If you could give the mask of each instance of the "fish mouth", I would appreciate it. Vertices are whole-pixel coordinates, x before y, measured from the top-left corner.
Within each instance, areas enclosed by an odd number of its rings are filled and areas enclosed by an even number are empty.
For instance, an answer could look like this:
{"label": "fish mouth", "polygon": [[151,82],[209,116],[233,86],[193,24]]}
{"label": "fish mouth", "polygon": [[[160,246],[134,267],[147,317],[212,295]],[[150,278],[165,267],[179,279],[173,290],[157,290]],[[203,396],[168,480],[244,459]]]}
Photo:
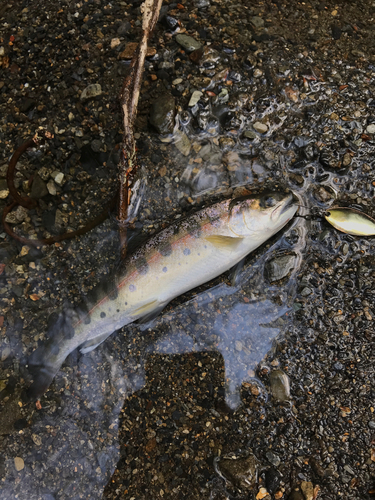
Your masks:
{"label": "fish mouth", "polygon": [[[287,215],[287,212],[293,209],[297,210],[298,208],[296,205],[297,199],[292,192],[286,199],[284,199],[278,203],[274,209],[271,214],[271,219],[275,220],[279,218],[284,215]],[[293,214],[294,215],[295,211]]]}

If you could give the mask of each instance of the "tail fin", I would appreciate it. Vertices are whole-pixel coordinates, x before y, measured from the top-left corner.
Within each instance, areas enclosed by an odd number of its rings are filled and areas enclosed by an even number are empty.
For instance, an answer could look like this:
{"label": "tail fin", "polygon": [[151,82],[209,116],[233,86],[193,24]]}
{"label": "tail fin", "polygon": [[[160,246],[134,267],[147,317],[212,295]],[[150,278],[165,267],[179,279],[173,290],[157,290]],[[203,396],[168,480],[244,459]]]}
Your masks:
{"label": "tail fin", "polygon": [[[66,310],[49,320],[48,339],[44,344],[32,352],[28,360],[28,368],[33,380],[31,385],[26,392],[26,399],[33,400],[40,398],[46,391],[50,385],[69,351],[64,349],[64,344],[74,336],[74,330],[72,326],[72,319],[76,313],[74,310]],[[61,355],[61,349],[65,355]]]}
{"label": "tail fin", "polygon": [[29,372],[32,375],[33,381],[31,385],[26,392],[26,397],[28,401],[39,399],[46,391],[54,378],[56,371],[51,367],[45,364],[46,354],[46,346],[41,346],[32,353],[29,358],[28,363]]}

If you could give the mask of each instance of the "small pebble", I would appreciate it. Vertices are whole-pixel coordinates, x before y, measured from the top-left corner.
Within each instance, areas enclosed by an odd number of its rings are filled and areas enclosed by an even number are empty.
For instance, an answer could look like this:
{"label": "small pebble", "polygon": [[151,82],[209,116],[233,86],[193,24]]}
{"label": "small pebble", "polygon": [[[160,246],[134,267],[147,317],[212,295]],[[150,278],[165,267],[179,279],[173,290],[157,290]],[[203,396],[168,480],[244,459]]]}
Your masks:
{"label": "small pebble", "polygon": [[268,131],[268,127],[267,125],[260,122],[255,122],[253,125],[254,130],[255,130],[260,133],[266,133]]}
{"label": "small pebble", "polygon": [[198,90],[194,91],[192,95],[188,104],[191,107],[195,105],[200,99],[203,94],[201,91],[196,91]]}
{"label": "small pebble", "polygon": [[60,186],[61,186],[64,180],[64,174],[62,172],[58,172],[54,177],[54,179],[55,183],[59,185]]}
{"label": "small pebble", "polygon": [[15,457],[14,460],[15,467],[17,471],[19,471],[23,470],[24,466],[24,460],[20,457]]}
{"label": "small pebble", "polygon": [[80,98],[82,101],[84,100],[93,98],[102,94],[102,89],[100,84],[89,84],[82,92]]}
{"label": "small pebble", "polygon": [[192,52],[202,47],[202,44],[189,35],[182,34],[178,34],[176,37],[176,42],[181,46],[188,52]]}

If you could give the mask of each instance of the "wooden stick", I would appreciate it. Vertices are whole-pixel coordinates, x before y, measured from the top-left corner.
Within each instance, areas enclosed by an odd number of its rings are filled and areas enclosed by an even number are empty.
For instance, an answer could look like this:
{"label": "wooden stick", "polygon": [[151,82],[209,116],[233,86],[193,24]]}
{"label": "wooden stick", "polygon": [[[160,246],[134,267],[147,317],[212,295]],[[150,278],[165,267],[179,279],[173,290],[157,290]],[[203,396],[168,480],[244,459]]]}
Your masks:
{"label": "wooden stick", "polygon": [[119,165],[119,171],[120,187],[118,216],[120,236],[121,254],[123,259],[126,255],[126,239],[128,220],[128,208],[131,195],[132,183],[139,167],[136,155],[136,150],[133,129],[136,116],[142,77],[149,38],[155,26],[159,16],[162,0],[145,0],[141,7],[143,18],[142,24],[143,32],[142,39],[138,45],[130,65],[130,72],[124,81],[120,96],[120,102],[122,107],[124,128],[123,138],[122,153]]}

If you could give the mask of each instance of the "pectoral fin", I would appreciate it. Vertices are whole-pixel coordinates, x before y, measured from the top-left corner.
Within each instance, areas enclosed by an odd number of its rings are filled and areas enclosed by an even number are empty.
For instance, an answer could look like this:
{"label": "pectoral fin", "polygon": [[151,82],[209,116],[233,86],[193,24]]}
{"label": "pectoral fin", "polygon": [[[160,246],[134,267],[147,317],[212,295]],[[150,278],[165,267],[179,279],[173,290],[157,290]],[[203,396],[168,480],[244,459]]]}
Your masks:
{"label": "pectoral fin", "polygon": [[244,239],[240,237],[235,237],[220,235],[210,235],[212,236],[207,236],[205,239],[214,246],[218,249],[223,250],[227,250],[231,251],[235,250],[242,241]]}

